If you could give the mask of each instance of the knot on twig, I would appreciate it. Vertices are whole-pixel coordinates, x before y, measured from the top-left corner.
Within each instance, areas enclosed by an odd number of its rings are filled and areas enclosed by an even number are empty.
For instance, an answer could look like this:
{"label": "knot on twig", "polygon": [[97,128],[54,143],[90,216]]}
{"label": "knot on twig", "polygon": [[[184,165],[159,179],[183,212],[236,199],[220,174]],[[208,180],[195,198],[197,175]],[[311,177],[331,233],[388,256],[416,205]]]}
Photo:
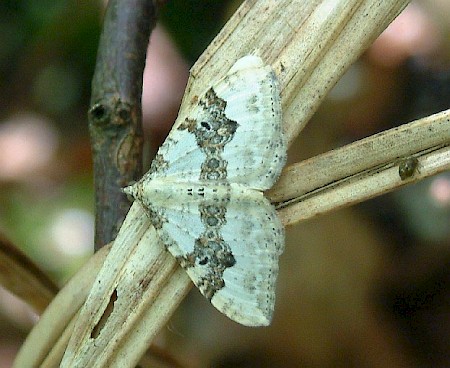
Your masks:
{"label": "knot on twig", "polygon": [[130,104],[114,97],[106,101],[100,101],[93,104],[89,110],[88,115],[89,115],[89,119],[93,125],[98,126],[106,126],[111,125],[115,126],[122,125],[127,125],[131,124],[132,112],[132,108]]}

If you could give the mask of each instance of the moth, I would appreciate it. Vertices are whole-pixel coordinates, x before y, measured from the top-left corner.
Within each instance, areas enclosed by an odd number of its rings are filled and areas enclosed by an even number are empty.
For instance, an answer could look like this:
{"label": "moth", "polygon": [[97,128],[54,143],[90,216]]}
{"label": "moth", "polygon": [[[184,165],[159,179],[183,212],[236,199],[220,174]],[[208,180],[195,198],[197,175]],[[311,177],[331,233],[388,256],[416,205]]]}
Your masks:
{"label": "moth", "polygon": [[249,326],[262,326],[270,324],[275,304],[275,286],[278,273],[278,259],[284,248],[284,228],[272,204],[263,196],[263,192],[272,186],[278,178],[286,161],[287,144],[282,129],[282,116],[279,85],[274,70],[255,55],[247,55],[236,62],[224,77],[210,87],[197,101],[194,108],[182,116],[178,116],[173,128],[158,152],[148,172],[135,184],[125,188],[124,192],[132,196],[144,207],[159,238],[188,274],[203,295],[220,311],[236,322]]}

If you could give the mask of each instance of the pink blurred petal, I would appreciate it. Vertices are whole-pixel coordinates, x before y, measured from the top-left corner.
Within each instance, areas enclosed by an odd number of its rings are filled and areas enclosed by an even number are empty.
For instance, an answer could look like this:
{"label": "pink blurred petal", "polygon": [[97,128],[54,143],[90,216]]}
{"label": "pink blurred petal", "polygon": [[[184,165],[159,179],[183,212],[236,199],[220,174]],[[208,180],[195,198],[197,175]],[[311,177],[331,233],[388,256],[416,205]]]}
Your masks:
{"label": "pink blurred petal", "polygon": [[54,156],[58,145],[58,136],[56,132],[46,120],[34,115],[18,115],[0,124],[0,180],[21,180],[48,165],[51,160]]}

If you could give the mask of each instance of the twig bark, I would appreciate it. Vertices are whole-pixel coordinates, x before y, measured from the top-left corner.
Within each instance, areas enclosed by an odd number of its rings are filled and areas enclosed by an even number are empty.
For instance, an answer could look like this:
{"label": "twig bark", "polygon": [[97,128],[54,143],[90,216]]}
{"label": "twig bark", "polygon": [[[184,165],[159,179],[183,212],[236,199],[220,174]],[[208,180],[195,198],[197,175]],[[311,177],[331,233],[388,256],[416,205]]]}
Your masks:
{"label": "twig bark", "polygon": [[130,205],[126,197],[120,190],[131,181],[136,180],[142,176],[142,143],[143,145],[141,107],[142,79],[149,37],[156,20],[156,6],[152,0],[110,0],[105,14],[104,25],[101,37],[92,87],[91,105],[88,115],[94,166],[95,201],[96,217],[95,248],[98,249],[114,239]]}

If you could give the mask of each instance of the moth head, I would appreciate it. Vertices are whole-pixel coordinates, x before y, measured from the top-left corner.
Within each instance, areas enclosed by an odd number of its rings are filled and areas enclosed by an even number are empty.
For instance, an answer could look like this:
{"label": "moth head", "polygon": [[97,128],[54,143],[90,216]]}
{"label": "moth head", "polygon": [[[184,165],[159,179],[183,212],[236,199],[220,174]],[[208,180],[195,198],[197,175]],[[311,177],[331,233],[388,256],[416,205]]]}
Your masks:
{"label": "moth head", "polygon": [[137,198],[137,194],[138,190],[136,187],[137,182],[135,184],[127,186],[127,187],[121,189],[122,192],[126,194],[129,200],[133,200]]}

